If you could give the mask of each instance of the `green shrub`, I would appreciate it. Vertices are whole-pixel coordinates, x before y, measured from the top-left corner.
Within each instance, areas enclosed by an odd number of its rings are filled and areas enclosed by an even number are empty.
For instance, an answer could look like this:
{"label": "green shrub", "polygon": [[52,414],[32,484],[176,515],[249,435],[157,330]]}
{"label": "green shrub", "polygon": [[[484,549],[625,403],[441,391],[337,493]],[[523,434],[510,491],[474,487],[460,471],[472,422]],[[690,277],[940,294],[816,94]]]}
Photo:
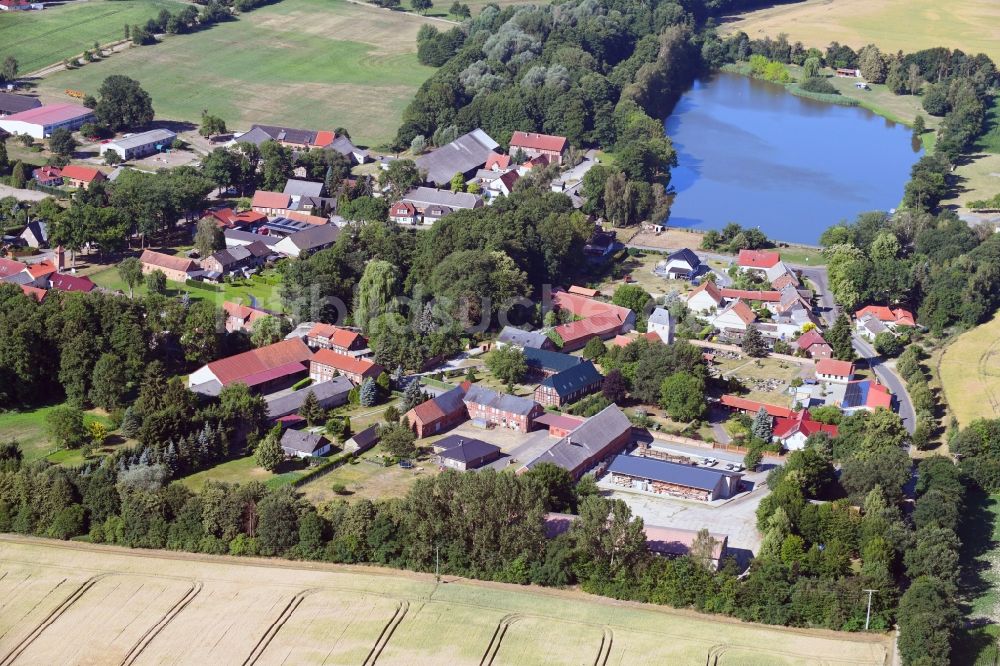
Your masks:
{"label": "green shrub", "polygon": [[835,95],[840,95],[839,91],[825,78],[819,77],[808,77],[801,81],[798,86],[801,90],[812,93]]}

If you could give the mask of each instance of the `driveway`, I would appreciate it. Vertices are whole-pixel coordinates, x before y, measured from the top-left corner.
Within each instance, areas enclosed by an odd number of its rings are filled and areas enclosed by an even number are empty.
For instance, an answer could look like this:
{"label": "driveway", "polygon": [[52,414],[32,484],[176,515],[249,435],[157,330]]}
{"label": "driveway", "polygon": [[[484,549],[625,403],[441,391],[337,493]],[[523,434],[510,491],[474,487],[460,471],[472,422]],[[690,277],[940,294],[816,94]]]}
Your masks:
{"label": "driveway", "polygon": [[890,389],[897,399],[898,405],[898,412],[907,431],[912,434],[916,426],[915,411],[903,381],[893,369],[885,365],[877,352],[862,338],[854,333],[852,341],[854,348],[860,356],[868,360],[870,366],[880,381]]}
{"label": "driveway", "polygon": [[816,292],[817,306],[824,322],[828,326],[833,324],[838,314],[838,312],[835,300],[829,288],[827,271],[825,267],[797,267],[801,272],[802,276],[810,281],[815,288]]}

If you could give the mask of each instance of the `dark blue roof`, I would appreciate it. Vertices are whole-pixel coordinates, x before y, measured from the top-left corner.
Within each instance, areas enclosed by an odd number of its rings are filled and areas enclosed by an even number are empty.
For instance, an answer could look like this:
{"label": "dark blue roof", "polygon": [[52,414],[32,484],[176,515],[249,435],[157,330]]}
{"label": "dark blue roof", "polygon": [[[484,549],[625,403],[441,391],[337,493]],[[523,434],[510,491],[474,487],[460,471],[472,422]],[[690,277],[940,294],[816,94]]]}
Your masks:
{"label": "dark blue roof", "polygon": [[579,365],[583,362],[583,358],[562,353],[545,350],[525,347],[524,354],[527,364],[530,368],[550,370],[554,372],[560,372]]}
{"label": "dark blue roof", "polygon": [[696,254],[691,250],[687,248],[682,248],[668,255],[667,261],[676,260],[681,260],[686,262],[693,268],[697,267],[700,263],[700,260]]}
{"label": "dark blue roof", "polygon": [[739,473],[671,462],[650,458],[625,455],[619,455],[614,458],[607,471],[647,479],[704,490],[715,490],[720,477],[740,476]]}
{"label": "dark blue roof", "polygon": [[565,396],[582,389],[600,382],[603,378],[591,361],[584,361],[576,365],[546,378],[541,385],[554,388],[558,395]]}

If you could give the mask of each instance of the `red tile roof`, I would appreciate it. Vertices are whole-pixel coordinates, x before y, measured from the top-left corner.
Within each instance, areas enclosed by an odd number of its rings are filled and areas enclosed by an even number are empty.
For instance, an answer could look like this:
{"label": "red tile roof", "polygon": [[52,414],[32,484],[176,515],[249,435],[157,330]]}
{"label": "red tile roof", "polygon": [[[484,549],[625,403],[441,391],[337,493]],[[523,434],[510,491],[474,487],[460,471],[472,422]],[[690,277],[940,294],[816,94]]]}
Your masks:
{"label": "red tile roof", "polygon": [[836,437],[838,433],[838,428],[834,425],[828,425],[812,420],[808,410],[804,410],[797,415],[789,418],[782,417],[776,419],[772,432],[774,436],[780,439],[785,439],[793,435],[797,432],[801,432],[806,437],[819,432],[824,432],[828,434],[832,437]]}
{"label": "red tile roof", "polygon": [[88,293],[97,287],[88,277],[81,277],[57,273],[49,277],[51,288],[64,291]]}
{"label": "red tile roof", "polygon": [[892,399],[892,395],[889,389],[884,385],[873,382],[872,381],[867,395],[866,406],[872,409],[882,408],[891,409]]}
{"label": "red tile roof", "polygon": [[40,303],[43,301],[47,294],[46,290],[36,287],[25,285],[20,285],[23,293]]}
{"label": "red tile roof", "polygon": [[262,213],[254,211],[235,212],[232,208],[227,208],[218,209],[207,211],[205,215],[215,218],[218,222],[220,226],[229,227],[235,227],[248,225],[267,221],[267,216]]}
{"label": "red tile roof", "polygon": [[302,363],[311,359],[312,353],[300,339],[294,338],[256,349],[210,363],[207,366],[223,386],[242,381],[248,377],[295,362]]}
{"label": "red tile roof", "polygon": [[243,377],[240,381],[249,387],[253,387],[279,378],[304,372],[308,369],[305,364],[301,362],[294,361],[274,367],[262,370]]}
{"label": "red tile roof", "polygon": [[583,339],[595,336],[606,336],[619,329],[623,322],[611,314],[599,314],[580,320],[557,326],[554,330],[558,333],[566,345],[570,345]]}
{"label": "red tile roof", "polygon": [[199,268],[197,263],[190,259],[179,256],[166,254],[146,249],[140,257],[140,263],[165,269],[185,272]]}
{"label": "red tile roof", "polygon": [[800,349],[805,350],[814,345],[819,344],[827,344],[825,340],[818,331],[817,329],[812,329],[803,334],[794,342]]}
{"label": "red tile roof", "polygon": [[23,272],[28,267],[24,263],[9,259],[0,257],[0,278],[3,278]]}
{"label": "red tile roof", "polygon": [[852,377],[854,370],[854,364],[851,362],[832,359],[822,359],[816,363],[816,374]]}
{"label": "red tile roof", "polygon": [[781,295],[779,291],[744,290],[728,288],[721,288],[721,295],[725,298],[753,300],[753,301],[774,302],[780,301]]}
{"label": "red tile roof", "polygon": [[784,273],[772,281],[771,285],[775,289],[779,291],[788,286],[798,286],[799,283],[796,277],[791,273]]}
{"label": "red tile roof", "polygon": [[688,294],[687,299],[689,300],[698,293],[703,292],[707,293],[717,304],[722,300],[722,290],[716,285],[714,281],[706,280]]}
{"label": "red tile roof", "polygon": [[724,406],[743,411],[757,413],[762,406],[768,414],[773,417],[791,417],[795,412],[789,408],[745,399],[731,394],[722,395],[721,402]]}
{"label": "red tile roof", "polygon": [[256,190],[252,199],[251,206],[256,207],[272,209],[287,209],[291,203],[291,199],[290,195],[278,192]]}
{"label": "red tile roof", "polygon": [[742,267],[767,269],[775,266],[780,260],[780,254],[776,252],[772,252],[755,250],[740,250],[738,257],[738,264]]}
{"label": "red tile roof", "polygon": [[62,168],[61,174],[65,178],[81,181],[87,183],[104,178],[104,174],[96,168],[76,165],[68,165]]}
{"label": "red tile roof", "polygon": [[321,226],[330,223],[329,219],[321,216],[317,216],[295,211],[289,211],[286,215],[287,218],[301,221],[317,226]]}
{"label": "red tile roof", "polygon": [[593,289],[580,286],[576,285],[573,285],[568,288],[568,293],[584,296],[590,298],[597,297],[600,293],[597,289]]}
{"label": "red tile roof", "polygon": [[756,319],[756,315],[750,307],[745,303],[743,301],[737,300],[728,309],[735,314],[747,325],[752,324]]}
{"label": "red tile roof", "polygon": [[401,201],[393,205],[390,212],[390,216],[399,217],[414,217],[416,210],[412,203]]}
{"label": "red tile roof", "polygon": [[80,105],[68,103],[48,104],[7,116],[4,120],[11,121],[17,120],[40,125],[50,125],[87,116],[93,114],[92,110]]}
{"label": "red tile roof", "polygon": [[320,323],[315,325],[307,334],[307,338],[315,338],[320,337],[329,339],[334,346],[346,348],[350,348],[358,339],[363,337],[360,333],[329,324]]}
{"label": "red tile roof", "polygon": [[28,265],[27,268],[28,273],[35,279],[53,274],[57,271],[56,265],[47,260],[37,263]]}
{"label": "red tile roof", "polygon": [[336,137],[335,133],[331,131],[317,131],[314,145],[318,147],[325,147],[332,143]]}
{"label": "red tile roof", "polygon": [[567,141],[566,137],[519,131],[515,131],[512,136],[510,143],[511,150],[516,150],[517,148],[561,152],[566,149]]}
{"label": "red tile roof", "polygon": [[331,367],[342,373],[356,374],[365,377],[369,376],[374,377],[380,374],[383,370],[381,366],[368,360],[337,353],[328,349],[321,349],[312,357],[312,363]]}
{"label": "red tile roof", "polygon": [[631,311],[627,308],[589,298],[562,290],[552,292],[553,303],[559,308],[579,317],[584,318],[596,315],[611,315],[617,318],[621,324],[625,321]]}
{"label": "red tile roof", "polygon": [[915,326],[915,322],[914,315],[910,311],[900,308],[892,309],[886,306],[880,306],[870,305],[858,310],[855,314],[856,319],[860,319],[867,315],[871,315],[883,322],[897,324],[907,326]]}
{"label": "red tile roof", "polygon": [[484,167],[487,170],[491,170],[495,167],[498,169],[505,169],[510,165],[511,159],[509,155],[500,154],[494,152],[489,155]]}
{"label": "red tile roof", "polygon": [[246,323],[250,324],[264,317],[271,316],[267,312],[234,302],[225,301],[222,306],[227,315],[235,318],[244,320]]}

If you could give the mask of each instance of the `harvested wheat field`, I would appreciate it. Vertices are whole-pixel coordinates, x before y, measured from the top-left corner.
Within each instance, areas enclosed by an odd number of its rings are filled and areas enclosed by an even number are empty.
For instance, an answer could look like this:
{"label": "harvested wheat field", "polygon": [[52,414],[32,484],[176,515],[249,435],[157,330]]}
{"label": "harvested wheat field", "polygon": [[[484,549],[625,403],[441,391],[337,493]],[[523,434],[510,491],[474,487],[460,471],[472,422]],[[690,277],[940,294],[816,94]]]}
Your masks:
{"label": "harvested wheat field", "polygon": [[882,665],[891,662],[890,637],[768,627],[652,606],[614,601],[578,593],[444,578],[439,584],[429,575],[372,568],[192,555],[161,551],[141,551],[0,535],[0,664],[345,664],[468,665],[599,664],[714,664],[718,666],[793,664]]}
{"label": "harvested wheat field", "polygon": [[1000,418],[1000,316],[961,335],[947,347],[940,360],[939,373],[946,402],[961,426],[966,426],[976,418]]}
{"label": "harvested wheat field", "polygon": [[726,22],[723,27],[726,32],[744,31],[752,38],[773,37],[785,32],[791,41],[800,40],[808,47],[825,48],[832,40],[856,48],[875,42],[883,51],[894,52],[901,49],[907,52],[941,46],[961,49],[966,53],[985,53],[996,61],[1000,56],[1000,5],[994,0],[839,0],[807,0],[796,4],[780,4],[744,14]]}

